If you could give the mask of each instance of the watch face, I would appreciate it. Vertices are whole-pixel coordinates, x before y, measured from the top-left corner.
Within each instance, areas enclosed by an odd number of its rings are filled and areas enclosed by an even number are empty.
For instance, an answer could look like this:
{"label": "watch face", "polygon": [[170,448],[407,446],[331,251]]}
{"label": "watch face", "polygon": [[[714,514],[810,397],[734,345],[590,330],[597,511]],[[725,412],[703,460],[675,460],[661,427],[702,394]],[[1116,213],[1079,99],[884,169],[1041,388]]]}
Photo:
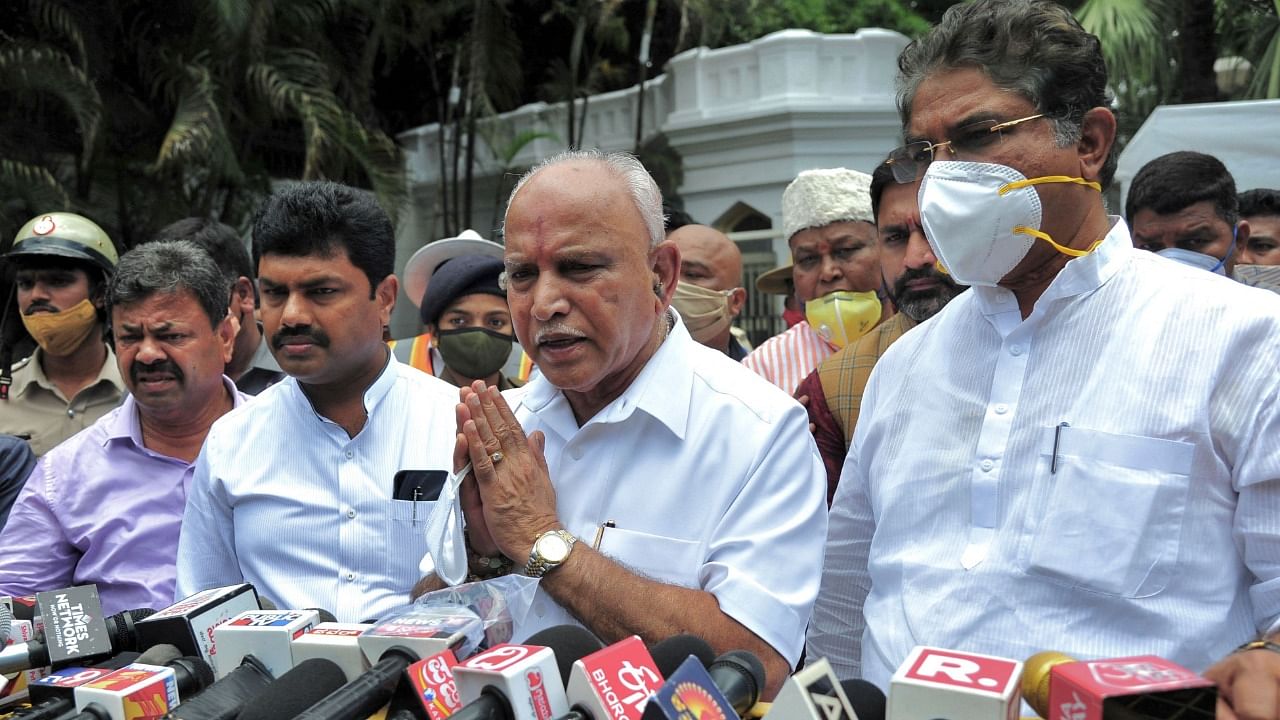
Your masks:
{"label": "watch face", "polygon": [[569,552],[569,546],[566,540],[559,535],[552,533],[538,539],[536,548],[538,554],[544,562],[551,564],[558,564],[564,562]]}

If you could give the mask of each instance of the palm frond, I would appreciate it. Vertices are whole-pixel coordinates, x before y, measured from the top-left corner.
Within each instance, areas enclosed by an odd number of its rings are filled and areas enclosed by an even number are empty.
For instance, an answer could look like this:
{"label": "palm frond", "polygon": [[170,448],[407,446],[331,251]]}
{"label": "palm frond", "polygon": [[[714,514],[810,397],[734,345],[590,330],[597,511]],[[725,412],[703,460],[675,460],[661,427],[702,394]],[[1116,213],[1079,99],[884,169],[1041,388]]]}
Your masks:
{"label": "palm frond", "polygon": [[87,69],[87,56],[84,35],[77,19],[65,6],[52,0],[31,1],[30,6],[33,18],[39,28],[49,34],[62,38],[74,48],[73,64],[82,69]]}
{"label": "palm frond", "polygon": [[1254,68],[1248,92],[1248,97],[1260,99],[1269,98],[1280,98],[1280,27],[1277,27],[1265,49]]}
{"label": "palm frond", "polygon": [[70,209],[70,198],[65,188],[49,170],[40,166],[4,158],[0,158],[0,190],[6,197],[21,198],[31,212],[42,212]]}
{"label": "palm frond", "polygon": [[243,177],[222,117],[222,110],[217,95],[217,87],[208,69],[200,64],[190,64],[184,69],[189,81],[180,93],[176,110],[156,158],[148,170],[154,174],[179,173],[191,165],[207,167],[212,179],[226,178],[238,183]]}
{"label": "palm frond", "polygon": [[1087,0],[1076,13],[1082,27],[1100,38],[1109,76],[1115,84],[1115,91],[1124,113],[1145,116],[1160,99],[1167,96],[1174,79],[1169,50],[1171,28],[1168,24],[1173,16],[1172,8],[1167,0]]}
{"label": "palm frond", "polygon": [[0,87],[20,93],[26,92],[50,94],[61,100],[75,118],[81,134],[82,150],[79,164],[82,171],[87,173],[102,114],[102,102],[96,88],[84,71],[77,67],[66,54],[49,48],[11,46],[0,50]]}

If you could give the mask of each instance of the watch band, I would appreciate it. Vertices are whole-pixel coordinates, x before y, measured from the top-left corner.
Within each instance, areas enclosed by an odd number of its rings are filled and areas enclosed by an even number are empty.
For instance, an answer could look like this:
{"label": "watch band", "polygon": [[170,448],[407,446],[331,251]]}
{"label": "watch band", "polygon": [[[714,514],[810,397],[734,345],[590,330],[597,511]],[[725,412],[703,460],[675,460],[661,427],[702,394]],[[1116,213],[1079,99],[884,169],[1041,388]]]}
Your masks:
{"label": "watch band", "polygon": [[1255,640],[1242,644],[1232,652],[1242,652],[1259,649],[1264,649],[1273,652],[1280,653],[1280,644],[1267,640]]}
{"label": "watch band", "polygon": [[[566,530],[551,530],[541,534],[535,539],[529,559],[524,570],[524,574],[529,577],[540,578],[550,571],[563,563],[568,557],[578,539]],[[549,535],[556,535],[563,539],[567,545],[564,559],[557,561],[553,561],[543,557],[538,550],[539,541]]]}

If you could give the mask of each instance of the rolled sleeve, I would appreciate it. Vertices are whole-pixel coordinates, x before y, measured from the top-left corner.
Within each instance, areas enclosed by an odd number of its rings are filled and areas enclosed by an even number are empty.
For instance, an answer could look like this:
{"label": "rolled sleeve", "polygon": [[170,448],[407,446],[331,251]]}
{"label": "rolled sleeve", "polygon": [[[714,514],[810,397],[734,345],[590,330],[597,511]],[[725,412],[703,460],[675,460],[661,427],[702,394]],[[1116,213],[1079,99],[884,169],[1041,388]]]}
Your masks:
{"label": "rolled sleeve", "polygon": [[81,554],[68,540],[56,515],[53,498],[57,488],[56,474],[47,457],[38,462],[20,491],[0,536],[0,595],[27,595],[40,591],[72,585],[76,566]]}
{"label": "rolled sleeve", "polygon": [[778,432],[759,449],[754,469],[716,528],[700,576],[701,587],[716,596],[722,611],[759,636],[795,667],[803,649],[805,632],[821,578],[822,546],[826,535],[825,474],[803,410],[796,404],[781,417]]}

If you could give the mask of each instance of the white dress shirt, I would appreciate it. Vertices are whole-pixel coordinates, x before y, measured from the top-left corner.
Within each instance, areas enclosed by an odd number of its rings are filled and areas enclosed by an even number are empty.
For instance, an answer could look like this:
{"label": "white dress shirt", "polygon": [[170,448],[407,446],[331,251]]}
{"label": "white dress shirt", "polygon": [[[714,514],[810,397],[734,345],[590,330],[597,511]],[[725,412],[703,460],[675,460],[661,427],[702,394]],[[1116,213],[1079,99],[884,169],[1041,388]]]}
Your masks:
{"label": "white dress shirt", "polygon": [[[580,428],[563,393],[541,376],[506,394],[526,432],[541,430],[546,436],[545,453],[556,494],[559,519],[580,542],[592,544],[603,523],[614,523],[600,534],[599,550],[637,573],[666,583],[705,590],[717,598],[721,610],[761,637],[794,665],[803,649],[804,632],[818,587],[826,525],[824,471],[802,407],[779,389],[717,351],[694,342],[678,319],[667,338],[626,391]],[[517,631],[524,636],[548,626],[575,622],[552,598],[539,589],[527,622]],[[608,588],[600,588],[598,602],[609,605]]]}
{"label": "white dress shirt", "polygon": [[410,589],[419,578],[418,564],[426,551],[423,524],[434,503],[393,499],[393,479],[398,470],[451,470],[458,389],[392,359],[364,394],[368,420],[354,439],[341,426],[319,415],[294,378],[287,378],[213,424],[198,461],[189,495],[178,550],[177,598],[181,598],[205,588],[249,581],[280,608],[324,607],[345,623],[375,617],[408,602]]}
{"label": "white dress shirt", "polygon": [[1023,321],[1014,294],[1002,288],[975,287],[893,345],[874,369],[832,509],[823,583],[810,632],[808,657],[828,657],[841,677],[863,676],[882,688],[916,643],[1023,659],[1039,650],[1058,650],[1081,659],[1156,654],[1201,672],[1239,644],[1277,626],[1280,602],[1280,297],[1132,248],[1127,228],[1119,219],[1095,253],[1069,261]]}

